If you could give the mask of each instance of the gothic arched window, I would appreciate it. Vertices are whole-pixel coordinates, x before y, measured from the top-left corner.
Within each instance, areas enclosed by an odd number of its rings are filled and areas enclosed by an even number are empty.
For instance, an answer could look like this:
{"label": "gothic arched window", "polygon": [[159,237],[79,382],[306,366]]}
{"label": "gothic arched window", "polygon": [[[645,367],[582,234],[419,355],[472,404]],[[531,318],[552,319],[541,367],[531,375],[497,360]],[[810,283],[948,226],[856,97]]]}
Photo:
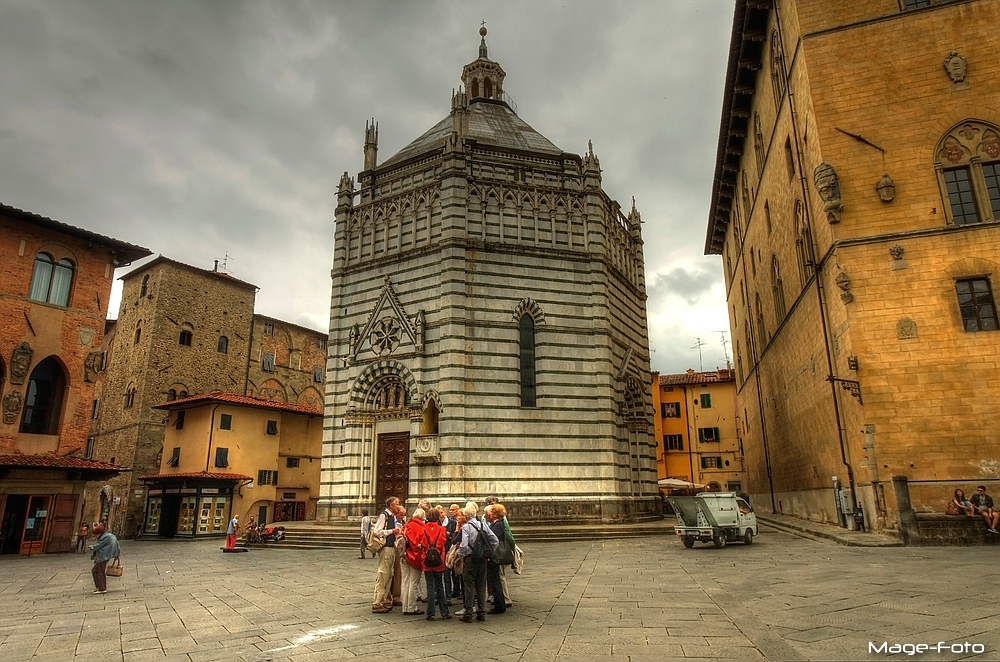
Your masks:
{"label": "gothic arched window", "polygon": [[757,320],[758,348],[758,352],[762,352],[767,343],[767,333],[765,327],[765,322],[763,310],[759,294],[755,294],[755,305]]}
{"label": "gothic arched window", "polygon": [[763,137],[759,113],[755,112],[753,121],[754,127],[754,146],[758,172],[758,179],[762,178],[765,154],[763,141]]}
{"label": "gothic arched window", "polygon": [[799,265],[800,279],[802,287],[805,286],[814,267],[815,260],[812,239],[808,224],[804,215],[804,206],[801,200],[797,200],[795,204],[795,220],[797,236],[796,239],[796,248]]}
{"label": "gothic arched window", "polygon": [[781,102],[785,91],[785,74],[784,57],[780,37],[776,29],[772,32],[771,41],[771,75],[776,107],[780,107]]}
{"label": "gothic arched window", "polygon": [[435,399],[429,399],[422,415],[420,433],[422,435],[437,435],[439,432],[439,411]]}
{"label": "gothic arched window", "polygon": [[28,384],[20,429],[20,433],[54,435],[58,433],[63,404],[64,393],[66,389],[66,377],[62,367],[54,357],[48,357],[42,361],[32,370]]}
{"label": "gothic arched window", "polygon": [[520,382],[520,407],[536,407],[535,344],[535,328],[533,316],[526,313],[519,317],[519,360]]}
{"label": "gothic arched window", "polygon": [[779,263],[777,257],[773,255],[772,264],[772,291],[774,300],[775,312],[776,318],[779,322],[784,319],[786,312],[784,295]]}
{"label": "gothic arched window", "polygon": [[630,422],[642,422],[645,418],[645,401],[642,389],[641,382],[633,376],[630,376],[626,383],[625,394],[626,416]]}
{"label": "gothic arched window", "polygon": [[935,168],[944,204],[946,220],[949,225],[967,225],[1000,220],[1000,129],[981,121],[967,120],[947,133],[938,144],[935,154]]}

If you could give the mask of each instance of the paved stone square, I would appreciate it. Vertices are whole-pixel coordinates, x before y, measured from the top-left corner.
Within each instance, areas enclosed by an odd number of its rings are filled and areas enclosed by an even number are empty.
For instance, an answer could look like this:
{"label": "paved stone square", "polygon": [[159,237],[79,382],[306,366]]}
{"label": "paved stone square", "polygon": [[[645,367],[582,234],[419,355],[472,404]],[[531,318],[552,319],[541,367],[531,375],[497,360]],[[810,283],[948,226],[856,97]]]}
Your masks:
{"label": "paved stone square", "polygon": [[[674,536],[605,541],[526,544],[526,574],[509,578],[515,607],[504,615],[488,616],[486,622],[434,621],[394,612],[379,616],[369,612],[376,561],[358,559],[353,551],[260,549],[243,554],[221,554],[219,541],[179,542],[123,542],[125,576],[109,579],[108,595],[91,595],[90,563],[84,554],[0,558],[0,662],[128,661],[294,660],[298,662],[353,658],[411,660],[741,660],[1000,659],[1000,561],[994,548],[858,548],[764,529],[751,547],[733,544],[721,550],[699,544],[687,551]],[[942,652],[920,655],[869,653],[869,645],[939,643],[983,645],[984,654]]]}

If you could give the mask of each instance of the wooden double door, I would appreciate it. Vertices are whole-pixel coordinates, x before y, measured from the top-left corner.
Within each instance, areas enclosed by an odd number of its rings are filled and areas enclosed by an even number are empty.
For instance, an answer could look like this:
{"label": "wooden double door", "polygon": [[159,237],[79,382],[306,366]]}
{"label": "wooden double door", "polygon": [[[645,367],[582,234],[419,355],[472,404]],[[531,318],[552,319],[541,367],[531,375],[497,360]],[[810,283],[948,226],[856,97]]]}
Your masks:
{"label": "wooden double door", "polygon": [[17,553],[27,555],[49,552],[72,552],[76,543],[74,524],[78,499],[77,494],[48,494],[20,495],[0,495],[0,554]]}
{"label": "wooden double door", "polygon": [[389,497],[394,496],[405,502],[408,497],[409,467],[409,452],[410,432],[380,433],[377,438],[377,445],[376,506],[381,507]]}

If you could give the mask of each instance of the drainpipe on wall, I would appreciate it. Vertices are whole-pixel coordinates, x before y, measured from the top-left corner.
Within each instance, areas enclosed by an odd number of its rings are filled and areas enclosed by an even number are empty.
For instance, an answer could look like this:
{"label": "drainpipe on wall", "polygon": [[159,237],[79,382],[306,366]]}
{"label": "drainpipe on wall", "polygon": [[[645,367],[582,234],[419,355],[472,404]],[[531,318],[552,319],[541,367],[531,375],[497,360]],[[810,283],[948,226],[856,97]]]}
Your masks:
{"label": "drainpipe on wall", "polygon": [[693,441],[691,435],[691,427],[692,423],[689,411],[686,386],[680,385],[683,393],[684,411],[684,418],[686,422],[686,426],[688,435],[688,447],[690,474],[692,483],[696,483],[695,478],[693,459]]}
{"label": "drainpipe on wall", "polygon": [[205,473],[208,473],[210,464],[214,432],[214,423],[216,410],[223,405],[221,403],[213,407],[211,415],[209,440],[208,447],[208,451],[206,459]]}
{"label": "drainpipe on wall", "polygon": [[[815,277],[818,306],[827,362],[833,408],[836,421],[842,463],[846,468],[853,509],[857,511],[857,499],[854,474],[852,466],[848,460],[844,427],[842,421],[836,372],[831,347],[827,316],[827,304],[824,295],[821,275],[822,269],[821,263],[816,258],[815,246],[810,246],[810,253],[813,257],[813,269]],[[814,240],[813,223],[810,206],[808,203],[809,189],[803,166],[803,152],[801,148],[796,115],[790,83],[789,67],[785,65],[783,74],[790,115],[790,122],[795,148],[795,156],[798,163],[800,185],[803,197],[803,209],[804,219],[809,229],[810,241]],[[779,10],[776,3],[774,7],[777,32],[783,55],[787,54],[784,44]],[[834,241],[826,256],[832,256],[836,245]],[[824,257],[822,264],[826,263],[828,257]]]}

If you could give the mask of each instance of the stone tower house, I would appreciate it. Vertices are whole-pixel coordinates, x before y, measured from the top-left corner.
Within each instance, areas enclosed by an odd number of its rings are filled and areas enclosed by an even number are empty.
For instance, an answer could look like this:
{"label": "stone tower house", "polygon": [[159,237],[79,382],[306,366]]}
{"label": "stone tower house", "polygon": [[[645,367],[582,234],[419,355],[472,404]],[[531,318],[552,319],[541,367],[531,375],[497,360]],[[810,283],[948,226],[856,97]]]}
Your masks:
{"label": "stone tower house", "polygon": [[538,516],[585,521],[622,521],[659,513],[652,432],[641,220],[634,206],[627,214],[602,189],[600,164],[591,147],[584,156],[564,152],[523,121],[504,92],[505,71],[488,57],[484,30],[478,58],[462,70],[462,87],[453,94],[449,115],[386,161],[377,163],[378,127],[373,121],[366,129],[363,169],[356,184],[345,172],[339,186],[336,220],[323,481],[318,519],[340,521],[393,495],[448,504],[497,494],[520,517]]}
{"label": "stone tower house", "polygon": [[257,287],[216,269],[208,270],[180,263],[161,256],[123,276],[123,290],[118,320],[110,323],[106,341],[108,366],[93,431],[94,457],[132,467],[133,471],[106,483],[88,486],[88,515],[104,520],[110,516],[112,528],[120,534],[131,534],[144,518],[145,492],[139,476],[159,473],[166,413],[153,407],[180,398],[216,391],[320,409],[323,405],[326,355],[326,334],[266,316],[253,314]]}
{"label": "stone tower house", "polygon": [[[111,514],[117,532],[130,535],[144,518],[144,485],[137,480],[140,475],[157,473],[163,438],[165,413],[152,407],[174,399],[216,390],[244,394],[256,287],[218,271],[203,270],[161,256],[125,275],[119,314],[108,355],[108,364],[95,446],[95,458],[111,458],[134,471],[92,489],[87,504],[102,503],[101,520]],[[108,514],[109,498],[119,497],[117,512]]]}
{"label": "stone tower house", "polygon": [[1000,3],[987,0],[874,0],[863,3],[833,3],[816,0],[737,1],[705,253],[722,255],[731,321],[739,405],[750,492],[756,506],[821,521],[852,523],[857,505],[868,528],[894,530],[916,519],[911,510],[941,513],[957,487],[972,495],[977,484],[988,484],[995,495],[1000,477],[996,367],[1000,359],[996,294],[1000,285],[1000,37]]}

